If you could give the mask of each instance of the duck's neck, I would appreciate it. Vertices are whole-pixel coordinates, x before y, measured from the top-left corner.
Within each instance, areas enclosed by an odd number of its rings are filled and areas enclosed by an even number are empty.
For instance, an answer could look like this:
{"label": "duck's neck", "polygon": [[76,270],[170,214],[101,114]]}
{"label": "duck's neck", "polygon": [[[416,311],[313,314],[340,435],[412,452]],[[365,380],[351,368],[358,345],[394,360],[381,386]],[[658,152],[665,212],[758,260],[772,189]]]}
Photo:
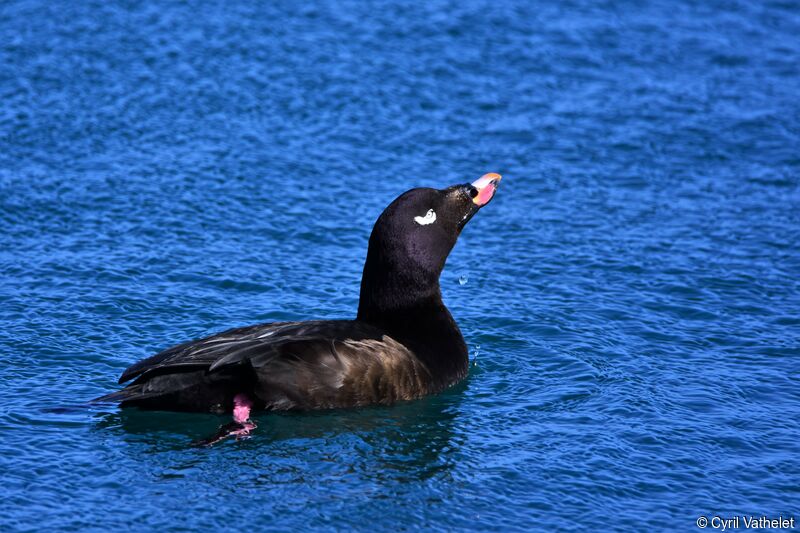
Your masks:
{"label": "duck's neck", "polygon": [[466,375],[468,367],[468,351],[461,332],[441,298],[438,280],[412,280],[389,276],[370,276],[365,267],[365,275],[362,279],[361,293],[357,320],[366,322],[383,330],[391,337],[407,346],[423,361],[443,387],[458,381]]}

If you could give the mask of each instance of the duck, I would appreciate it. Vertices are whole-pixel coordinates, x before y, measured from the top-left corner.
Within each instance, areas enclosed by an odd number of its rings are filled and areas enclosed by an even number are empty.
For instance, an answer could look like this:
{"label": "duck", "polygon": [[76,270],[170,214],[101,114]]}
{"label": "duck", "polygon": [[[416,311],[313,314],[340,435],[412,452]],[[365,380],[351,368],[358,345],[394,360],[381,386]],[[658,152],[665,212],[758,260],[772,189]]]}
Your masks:
{"label": "duck", "polygon": [[467,345],[459,328],[442,299],[440,277],[448,257],[462,231],[474,215],[494,198],[502,176],[488,172],[475,181],[439,189],[415,188],[402,193],[383,210],[372,228],[362,275],[358,308],[355,319],[276,322],[240,327],[173,346],[128,367],[119,378],[119,385],[129,382],[124,388],[92,400],[147,410],[232,414],[233,420],[199,444],[210,445],[228,437],[245,438],[256,428],[250,413],[264,411],[303,411],[388,405],[442,392],[467,377],[469,361]]}

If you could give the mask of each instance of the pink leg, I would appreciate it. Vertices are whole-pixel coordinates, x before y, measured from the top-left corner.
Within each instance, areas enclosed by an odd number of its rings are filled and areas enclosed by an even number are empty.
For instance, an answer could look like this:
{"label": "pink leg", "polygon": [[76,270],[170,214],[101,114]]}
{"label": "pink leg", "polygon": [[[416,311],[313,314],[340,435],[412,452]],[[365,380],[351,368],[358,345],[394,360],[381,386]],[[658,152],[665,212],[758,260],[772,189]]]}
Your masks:
{"label": "pink leg", "polygon": [[233,413],[234,421],[240,423],[245,423],[249,418],[251,409],[253,405],[252,401],[245,394],[239,393],[234,398],[234,402]]}
{"label": "pink leg", "polygon": [[252,401],[245,394],[239,393],[234,398],[234,406],[233,411],[234,423],[239,424],[241,427],[230,432],[231,435],[236,436],[237,440],[244,437],[248,436],[251,430],[256,428],[256,424],[249,420],[251,409],[253,405]]}
{"label": "pink leg", "polygon": [[212,445],[228,437],[233,436],[238,440],[249,436],[250,432],[258,426],[249,419],[253,403],[245,394],[241,393],[234,396],[233,417],[234,421],[220,427],[216,434],[208,438],[193,442],[195,445],[208,446]]}

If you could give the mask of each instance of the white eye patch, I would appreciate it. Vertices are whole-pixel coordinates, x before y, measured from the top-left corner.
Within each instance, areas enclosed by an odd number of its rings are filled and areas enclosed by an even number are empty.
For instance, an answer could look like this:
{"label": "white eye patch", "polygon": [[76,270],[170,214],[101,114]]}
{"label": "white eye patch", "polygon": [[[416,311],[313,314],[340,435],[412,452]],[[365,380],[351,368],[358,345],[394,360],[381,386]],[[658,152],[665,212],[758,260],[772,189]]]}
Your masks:
{"label": "white eye patch", "polygon": [[417,216],[413,218],[415,222],[420,225],[428,225],[434,223],[436,220],[436,214],[433,209],[429,209],[424,217]]}

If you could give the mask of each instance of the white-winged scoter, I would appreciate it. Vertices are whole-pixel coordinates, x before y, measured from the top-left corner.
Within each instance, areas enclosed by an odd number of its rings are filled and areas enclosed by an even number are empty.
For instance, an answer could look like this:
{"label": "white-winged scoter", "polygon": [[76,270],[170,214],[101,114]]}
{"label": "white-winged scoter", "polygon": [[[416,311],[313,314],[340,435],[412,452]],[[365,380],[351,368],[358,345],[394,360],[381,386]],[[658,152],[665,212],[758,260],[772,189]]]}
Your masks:
{"label": "white-winged scoter", "polygon": [[243,436],[255,427],[249,417],[251,410],[304,410],[355,407],[414,399],[439,392],[466,377],[468,369],[468,351],[461,332],[441,299],[439,276],[462,229],[472,216],[492,199],[501,176],[492,172],[471,183],[441,189],[417,188],[402,194],[385,209],[374,225],[363,272],[357,319],[270,323],[234,329],[172,347],[127,368],[118,383],[136,379],[124,388],[96,399],[152,410],[233,413],[234,421],[220,428],[218,434],[202,442],[208,445],[230,435]]}

